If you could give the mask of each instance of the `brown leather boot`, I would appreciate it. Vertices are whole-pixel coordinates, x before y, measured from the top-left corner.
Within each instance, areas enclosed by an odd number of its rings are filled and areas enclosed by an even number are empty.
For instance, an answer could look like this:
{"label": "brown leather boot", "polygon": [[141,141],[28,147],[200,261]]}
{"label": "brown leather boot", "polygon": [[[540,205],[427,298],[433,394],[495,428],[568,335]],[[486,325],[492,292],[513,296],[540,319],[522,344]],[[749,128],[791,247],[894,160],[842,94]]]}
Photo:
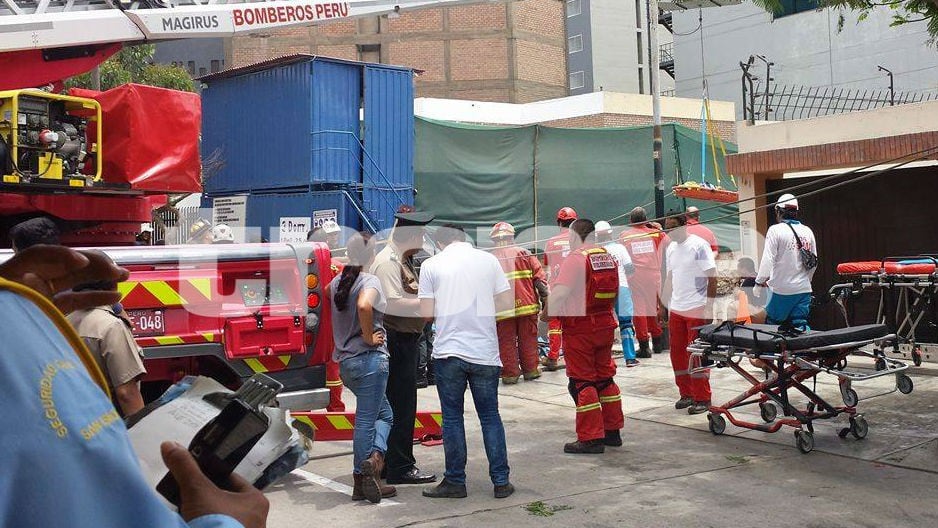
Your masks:
{"label": "brown leather boot", "polygon": [[353,473],[353,482],[352,501],[360,501],[365,499],[365,497],[362,486],[363,481],[363,477],[361,474]]}
{"label": "brown leather boot", "polygon": [[368,459],[364,460],[361,465],[361,476],[363,497],[376,504],[383,498],[394,497],[397,493],[395,487],[380,483],[380,478],[381,472],[384,467],[384,455],[378,451],[374,451]]}

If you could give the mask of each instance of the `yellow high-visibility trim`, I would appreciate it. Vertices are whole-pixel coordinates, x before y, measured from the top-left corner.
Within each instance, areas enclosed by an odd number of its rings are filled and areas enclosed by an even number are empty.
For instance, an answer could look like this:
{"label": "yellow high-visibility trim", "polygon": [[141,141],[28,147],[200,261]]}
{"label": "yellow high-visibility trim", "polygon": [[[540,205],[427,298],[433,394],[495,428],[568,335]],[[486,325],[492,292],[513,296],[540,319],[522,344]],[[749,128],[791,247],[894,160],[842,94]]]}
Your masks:
{"label": "yellow high-visibility trim", "polygon": [[326,385],[328,387],[332,387],[343,386],[343,384],[341,380],[327,380]]}
{"label": "yellow high-visibility trim", "polygon": [[277,358],[284,364],[282,365],[287,366],[290,361],[291,357],[290,355],[281,355]]}
{"label": "yellow high-visibility trim", "polygon": [[354,428],[353,424],[349,421],[347,417],[343,415],[327,415],[328,421],[332,424],[335,429],[340,430],[350,430]]}
{"label": "yellow high-visibility trim", "polygon": [[594,297],[597,299],[611,299],[616,297],[618,293],[614,292],[597,292]]}
{"label": "yellow high-visibility trim", "polygon": [[600,398],[600,402],[603,403],[608,403],[617,401],[621,401],[621,395],[614,395],[612,396],[601,396]]}
{"label": "yellow high-visibility trim", "polygon": [[161,345],[173,345],[184,344],[184,340],[178,336],[155,336],[154,339]]}
{"label": "yellow high-visibility trim", "polygon": [[531,305],[527,305],[518,307],[515,310],[515,315],[518,316],[530,315],[537,314],[540,307],[536,303]]}
{"label": "yellow high-visibility trim", "polygon": [[443,422],[443,418],[441,413],[435,413],[431,414],[431,416],[436,423],[441,426]]}
{"label": "yellow high-visibility trim", "polygon": [[598,402],[595,403],[589,404],[583,406],[579,406],[575,409],[577,413],[585,412],[589,412],[595,410],[600,410],[602,405]]}
{"label": "yellow high-visibility trim", "polygon": [[606,251],[605,249],[601,248],[591,248],[593,249],[584,250],[582,254],[587,255],[599,253],[605,253]]}
{"label": "yellow high-visibility trim", "polygon": [[123,282],[117,284],[117,289],[120,294],[122,299],[126,297],[138,284],[137,282]]}
{"label": "yellow high-visibility trim", "polygon": [[552,330],[548,330],[548,335],[560,335],[562,334],[562,330],[560,329],[553,330],[552,328]]}
{"label": "yellow high-visibility trim", "polygon": [[207,278],[199,278],[195,279],[190,279],[187,281],[207,299],[210,300],[212,299],[212,283],[211,279]]}
{"label": "yellow high-visibility trim", "polygon": [[209,332],[207,333],[202,333],[203,338],[208,342],[213,342],[214,340],[214,333]]}
{"label": "yellow high-visibility trim", "polygon": [[269,370],[260,362],[257,359],[249,358],[244,360],[247,365],[256,373],[264,373]]}
{"label": "yellow high-visibility trim", "polygon": [[291,416],[292,418],[308,425],[314,429],[314,430],[318,429],[314,423],[308,416],[304,416],[300,415],[301,416]]}
{"label": "yellow high-visibility trim", "polygon": [[423,424],[420,422],[418,418],[415,418],[414,424],[414,428],[416,429],[420,429],[423,428]]}
{"label": "yellow high-visibility trim", "polygon": [[175,290],[165,281],[147,281],[140,284],[149,292],[164,306],[181,305],[186,304],[185,300],[181,297],[179,293]]}
{"label": "yellow high-visibility trim", "polygon": [[533,277],[533,270],[517,270],[519,271],[510,272],[505,274],[508,280],[515,280],[529,278]]}

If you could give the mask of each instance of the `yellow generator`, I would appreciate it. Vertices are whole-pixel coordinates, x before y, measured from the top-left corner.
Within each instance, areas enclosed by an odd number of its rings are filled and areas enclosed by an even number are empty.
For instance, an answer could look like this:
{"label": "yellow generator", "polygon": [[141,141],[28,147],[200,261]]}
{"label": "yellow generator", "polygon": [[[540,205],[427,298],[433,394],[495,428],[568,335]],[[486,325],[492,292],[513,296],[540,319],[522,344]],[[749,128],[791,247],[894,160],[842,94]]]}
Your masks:
{"label": "yellow generator", "polygon": [[101,176],[101,147],[97,138],[101,137],[101,107],[96,100],[56,94],[32,89],[28,90],[0,91],[0,173],[4,184],[35,183],[58,184],[73,187],[83,187],[99,180]]}

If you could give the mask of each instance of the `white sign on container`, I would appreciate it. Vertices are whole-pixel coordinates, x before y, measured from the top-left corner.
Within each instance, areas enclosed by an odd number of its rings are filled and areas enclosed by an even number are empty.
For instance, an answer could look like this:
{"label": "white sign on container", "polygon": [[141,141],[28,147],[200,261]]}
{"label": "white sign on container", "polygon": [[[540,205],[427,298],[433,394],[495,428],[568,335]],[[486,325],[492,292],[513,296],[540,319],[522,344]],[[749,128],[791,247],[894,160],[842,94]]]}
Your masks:
{"label": "white sign on container", "polygon": [[246,213],[247,195],[237,195],[235,196],[213,198],[212,221],[213,225],[217,225],[221,223],[226,224],[231,227],[236,243],[245,243]]}
{"label": "white sign on container", "polygon": [[280,217],[279,226],[279,242],[284,243],[300,243],[306,241],[308,233],[311,229],[311,217]]}
{"label": "white sign on container", "polygon": [[337,209],[328,209],[326,210],[320,210],[314,211],[313,216],[313,228],[321,228],[326,220],[331,220],[338,223],[338,218]]}

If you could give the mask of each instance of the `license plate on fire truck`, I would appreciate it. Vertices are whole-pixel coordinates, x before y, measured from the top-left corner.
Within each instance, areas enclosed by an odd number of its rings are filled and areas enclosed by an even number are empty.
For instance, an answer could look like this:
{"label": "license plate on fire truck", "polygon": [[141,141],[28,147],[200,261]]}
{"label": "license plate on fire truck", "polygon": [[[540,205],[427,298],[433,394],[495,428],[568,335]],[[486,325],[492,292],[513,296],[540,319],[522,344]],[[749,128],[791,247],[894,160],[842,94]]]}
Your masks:
{"label": "license plate on fire truck", "polygon": [[164,317],[164,312],[161,310],[127,310],[127,314],[133,328],[133,334],[138,337],[161,336],[165,334]]}

